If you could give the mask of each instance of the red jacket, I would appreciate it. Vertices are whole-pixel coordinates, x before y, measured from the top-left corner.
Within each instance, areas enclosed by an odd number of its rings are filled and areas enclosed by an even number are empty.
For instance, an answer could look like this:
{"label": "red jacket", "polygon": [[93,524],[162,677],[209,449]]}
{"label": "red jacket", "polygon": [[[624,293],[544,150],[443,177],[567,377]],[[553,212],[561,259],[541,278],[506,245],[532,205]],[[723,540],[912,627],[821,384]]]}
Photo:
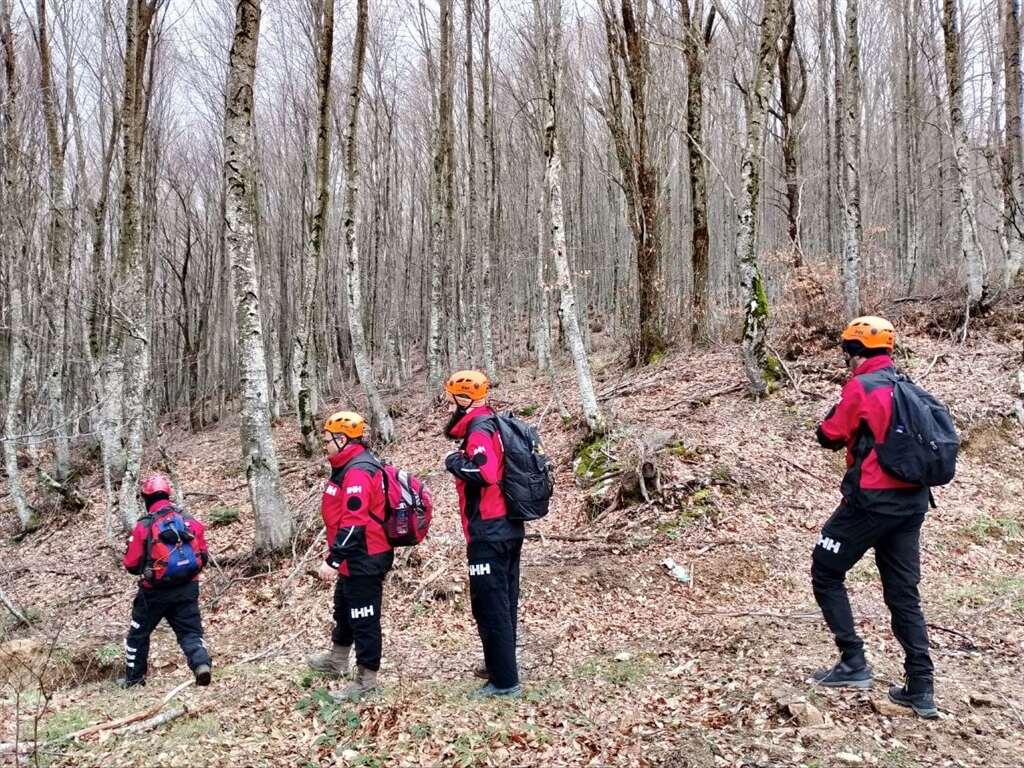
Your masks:
{"label": "red jacket", "polygon": [[361,443],[350,443],[339,453],[329,458],[332,473],[324,489],[321,506],[321,513],[326,528],[328,553],[325,561],[345,576],[378,575],[389,571],[393,562],[393,551],[381,523],[385,513],[385,500],[381,467],[379,461]]}
{"label": "red jacket", "polygon": [[490,407],[483,407],[471,410],[450,431],[450,435],[463,441],[460,449],[448,455],[445,462],[447,470],[454,475],[459,499],[465,541],[504,541],[524,538],[524,522],[508,520],[506,505],[501,485],[504,475],[504,452],[494,419],[495,413]]}
{"label": "red jacket", "polygon": [[[145,516],[138,520],[128,540],[126,552],[123,558],[123,565],[129,573],[141,576],[148,565],[146,561],[146,550],[147,540],[153,521],[163,513],[175,509],[169,500],[160,499],[150,505]],[[195,537],[193,544],[196,554],[200,556],[203,566],[208,563],[208,549],[205,537],[205,526],[198,520],[188,515],[182,514],[184,521]],[[153,584],[143,577],[139,582],[143,588],[152,588]],[[198,572],[192,581],[199,580]]]}
{"label": "red jacket", "polygon": [[820,444],[832,449],[846,448],[847,471],[842,484],[842,493],[847,503],[865,510],[885,514],[910,514],[927,511],[928,489],[904,482],[885,472],[878,462],[875,445],[884,442],[891,422],[893,385],[895,370],[893,360],[885,354],[867,359],[855,369],[851,378],[843,388],[841,398],[818,427],[817,437]]}

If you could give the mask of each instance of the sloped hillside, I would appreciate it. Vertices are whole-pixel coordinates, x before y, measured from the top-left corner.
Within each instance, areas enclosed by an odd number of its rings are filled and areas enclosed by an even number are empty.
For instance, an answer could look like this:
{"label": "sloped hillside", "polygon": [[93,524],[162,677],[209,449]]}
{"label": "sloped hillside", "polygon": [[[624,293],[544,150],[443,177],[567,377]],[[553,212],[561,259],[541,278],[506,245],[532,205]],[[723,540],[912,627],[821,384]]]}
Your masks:
{"label": "sloped hillside", "polygon": [[[0,741],[38,737],[48,746],[26,764],[56,766],[833,766],[1019,766],[1024,752],[1024,638],[1024,431],[1011,417],[1019,341],[985,329],[963,345],[922,334],[908,338],[900,364],[951,405],[966,441],[957,482],[940,490],[925,528],[922,591],[934,648],[941,719],[925,723],[883,704],[885,684],[901,677],[901,651],[891,634],[874,563],[867,557],[849,576],[854,607],[879,680],[871,694],[812,690],[804,680],[835,652],[811,594],[808,569],[818,529],[836,503],[842,458],[817,448],[812,428],[836,395],[844,372],[834,350],[786,363],[792,382],[761,403],[745,398],[733,349],[669,356],[656,367],[627,372],[611,356],[595,361],[600,389],[615,428],[607,442],[581,446],[581,429],[560,417],[558,397],[571,398],[574,379],[566,366],[552,382],[523,370],[499,383],[498,398],[540,424],[558,467],[558,498],[549,520],[532,526],[524,554],[521,636],[526,695],[519,702],[468,702],[479,651],[465,589],[464,554],[451,483],[439,466],[450,446],[440,433],[446,415],[415,393],[391,393],[403,438],[388,457],[426,477],[437,499],[436,532],[427,543],[401,556],[385,590],[384,692],[355,707],[337,706],[326,696],[326,682],[304,670],[303,655],[328,643],[331,593],[308,573],[320,557],[318,500],[324,465],[301,459],[291,422],[277,427],[290,501],[306,523],[292,558],[262,563],[249,557],[252,529],[233,422],[194,436],[167,426],[164,436],[192,512],[213,524],[209,539],[220,564],[203,577],[204,622],[216,665],[214,686],[181,691],[167,708],[185,707],[185,714],[150,731],[110,730],[67,742],[61,736],[143,710],[189,678],[170,630],[155,633],[149,686],[125,693],[114,686],[134,585],[103,540],[101,477],[86,466],[89,508],[73,517],[50,514],[42,530],[13,542],[13,514],[5,510],[0,588],[29,614],[32,628],[6,629]],[[646,460],[661,474],[643,490],[629,479]],[[691,583],[680,583],[662,563],[668,557],[687,568]]]}

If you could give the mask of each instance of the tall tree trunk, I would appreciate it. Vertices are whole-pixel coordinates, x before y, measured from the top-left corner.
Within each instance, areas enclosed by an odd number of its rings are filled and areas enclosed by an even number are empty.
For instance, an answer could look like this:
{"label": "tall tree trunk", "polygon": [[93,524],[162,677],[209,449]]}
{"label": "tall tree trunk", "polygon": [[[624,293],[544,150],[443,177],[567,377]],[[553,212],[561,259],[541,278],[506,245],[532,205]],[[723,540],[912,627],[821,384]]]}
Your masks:
{"label": "tall tree trunk", "polygon": [[[8,486],[22,530],[29,530],[37,524],[36,514],[28,502],[21,483],[17,452],[19,424],[19,416],[28,351],[25,338],[23,298],[16,269],[20,260],[15,233],[15,221],[20,216],[5,213],[0,226],[0,265],[6,269],[9,305],[8,318],[8,334],[10,353],[8,363],[8,383],[3,440],[4,462]],[[0,35],[4,56],[6,89],[0,115],[3,131],[3,151],[5,162],[0,171],[0,205],[6,213],[20,210],[22,149],[16,114],[19,95],[15,41],[11,25],[8,0],[0,0]]]}
{"label": "tall tree trunk", "polygon": [[238,336],[237,347],[240,390],[242,454],[256,523],[255,548],[257,552],[282,552],[289,545],[293,529],[293,520],[281,490],[278,462],[271,431],[265,356],[256,265],[252,184],[255,147],[252,127],[253,111],[253,93],[261,10],[259,0],[237,0],[234,34],[230,51],[224,129],[224,169],[226,246],[232,270],[236,322]]}
{"label": "tall tree trunk", "polygon": [[913,293],[917,277],[920,240],[919,206],[921,179],[919,102],[917,66],[918,56],[918,42],[917,23],[919,11],[919,0],[904,0],[902,25],[903,29],[902,41],[904,58],[904,111],[903,149],[907,171],[904,187],[905,237],[906,241],[904,290],[909,294]]}
{"label": "tall tree trunk", "polygon": [[347,308],[348,325],[351,337],[352,356],[357,375],[369,402],[372,428],[381,442],[390,444],[396,437],[392,420],[378,390],[368,352],[363,321],[363,305],[361,293],[361,278],[357,231],[357,198],[359,179],[357,133],[366,47],[367,23],[367,0],[358,0],[355,39],[353,47],[347,123],[344,141],[344,182],[345,188],[344,219]]}
{"label": "tall tree trunk", "polygon": [[551,337],[549,293],[546,278],[547,255],[550,247],[548,223],[550,206],[550,197],[547,189],[542,189],[539,196],[536,221],[537,227],[537,248],[535,280],[536,308],[534,343],[538,367],[541,372],[548,372],[551,367]]}
{"label": "tall tree trunk", "polygon": [[[821,76],[821,84],[823,104],[822,121],[822,141],[825,170],[825,252],[831,255],[836,251],[834,224],[833,201],[835,197],[836,183],[834,179],[833,152],[832,114],[827,45],[827,19],[825,7],[828,0],[818,0],[817,8],[818,14],[818,59]],[[831,16],[832,10],[827,15]]]}
{"label": "tall tree trunk", "polygon": [[483,130],[484,142],[483,171],[485,226],[481,261],[479,295],[483,364],[490,379],[494,382],[496,374],[494,354],[492,303],[492,261],[496,236],[495,227],[495,191],[496,183],[492,69],[490,40],[491,0],[483,0],[483,56],[481,80],[484,116]]}
{"label": "tall tree trunk", "polygon": [[1020,28],[1021,0],[1003,0],[1004,20],[1003,53],[1006,124],[1003,151],[1003,194],[1006,211],[1004,225],[1004,232],[1008,242],[1008,255],[1005,283],[1006,288],[1014,287],[1024,270],[1024,168],[1024,158],[1022,154],[1021,115]]}
{"label": "tall tree trunk", "polygon": [[[796,35],[796,15],[795,0],[788,0],[779,56],[780,95],[782,135],[783,171],[786,190],[786,205],[787,232],[794,254],[794,265],[800,267],[803,261],[803,250],[801,238],[801,186],[799,174],[800,136],[796,121],[803,104],[806,93],[807,72]],[[796,72],[794,72],[794,53],[796,60]]]}
{"label": "tall tree trunk", "polygon": [[[315,415],[311,407],[311,379],[313,375],[314,347],[312,343],[313,317],[316,306],[317,277],[321,269],[326,217],[330,196],[329,179],[330,129],[330,90],[332,66],[334,17],[334,0],[322,0],[321,33],[317,54],[316,71],[318,104],[315,175],[315,202],[308,239],[304,250],[300,310],[292,347],[291,369],[298,372],[298,384],[296,407],[303,448],[306,456],[312,456],[318,450]],[[318,4],[313,2],[313,8],[316,13]]]}
{"label": "tall tree trunk", "polygon": [[477,178],[476,145],[475,84],[473,73],[473,30],[474,0],[463,0],[465,8],[465,31],[466,121],[464,130],[466,135],[466,186],[465,239],[462,250],[466,257],[459,273],[462,277],[460,293],[461,303],[470,319],[463,327],[468,331],[462,335],[462,343],[467,346],[469,359],[476,363],[480,358],[475,348],[477,335],[468,330],[478,327],[479,303],[477,256]]}
{"label": "tall tree trunk", "polygon": [[56,479],[63,483],[70,477],[70,443],[66,416],[64,371],[67,333],[67,289],[70,272],[70,228],[65,181],[65,139],[60,128],[64,124],[58,115],[56,86],[54,82],[48,25],[46,0],[37,0],[37,43],[40,59],[40,82],[48,158],[49,218],[47,232],[47,260],[50,292],[42,298],[50,341],[50,362],[46,385],[54,427],[56,468]]}
{"label": "tall tree trunk", "polygon": [[450,182],[451,166],[450,160],[452,137],[452,104],[453,90],[451,42],[452,34],[452,0],[440,0],[439,35],[438,113],[435,119],[431,210],[431,275],[427,358],[428,368],[428,389],[432,394],[436,393],[441,382],[444,295],[441,269],[447,266],[450,234],[447,214],[451,186]]}
{"label": "tall tree trunk", "polygon": [[943,0],[942,26],[945,42],[945,67],[947,80],[951,131],[958,189],[960,249],[967,269],[967,293],[968,311],[972,312],[979,308],[986,297],[986,273],[984,257],[978,237],[973,184],[971,176],[969,151],[963,111],[963,57],[957,5],[956,0]]}
{"label": "tall tree trunk", "polygon": [[534,0],[535,15],[544,22],[545,38],[543,44],[545,64],[547,112],[544,130],[544,145],[546,161],[545,184],[549,199],[551,248],[554,259],[560,296],[560,315],[565,331],[567,343],[574,363],[584,416],[591,435],[600,435],[606,431],[606,424],[598,404],[593,384],[588,357],[577,313],[574,287],[566,245],[561,175],[562,163],[558,134],[558,106],[562,36],[561,22],[562,14],[561,0],[554,0],[550,12],[545,0],[545,9],[541,11],[540,0]]}
{"label": "tall tree trunk", "polygon": [[859,23],[859,0],[847,0],[846,15],[845,74],[844,80],[843,109],[844,130],[843,135],[844,229],[843,264],[843,284],[846,314],[851,318],[860,314],[861,209],[860,204],[861,93]]}
{"label": "tall tree trunk", "polygon": [[680,0],[682,8],[683,45],[687,68],[686,141],[689,173],[691,220],[691,257],[693,284],[691,306],[691,340],[698,345],[710,342],[709,303],[709,258],[710,246],[708,222],[707,165],[703,134],[703,76],[707,51],[712,39],[715,19],[715,6],[711,6],[706,23],[704,21],[704,0],[694,0],[692,15],[688,0]]}
{"label": "tall tree trunk", "polygon": [[761,161],[765,118],[771,91],[776,58],[775,47],[780,31],[785,0],[764,0],[753,80],[748,89],[747,127],[740,168],[741,193],[737,202],[737,225],[735,245],[736,260],[740,267],[741,288],[744,301],[744,327],[741,345],[742,358],[751,393],[757,396],[766,394],[769,383],[774,374],[769,363],[767,348],[768,299],[764,280],[758,266],[756,225],[758,214]]}
{"label": "tall tree trunk", "polygon": [[122,179],[120,197],[121,222],[114,282],[116,297],[113,301],[118,329],[110,334],[111,342],[108,346],[108,387],[105,397],[122,404],[126,435],[125,468],[121,481],[118,503],[122,526],[127,530],[134,526],[140,511],[137,492],[146,428],[146,412],[150,367],[150,313],[146,263],[143,251],[140,197],[145,119],[144,73],[149,45],[149,31],[159,0],[126,0],[125,81],[121,133],[123,145]]}
{"label": "tall tree trunk", "polygon": [[[639,340],[633,352],[633,363],[646,364],[658,358],[667,346],[664,331],[664,281],[662,277],[660,233],[662,218],[659,172],[654,163],[650,146],[648,122],[648,79],[651,74],[647,3],[634,4],[634,0],[622,0],[618,10],[610,0],[601,0],[601,10],[604,20],[609,63],[608,103],[604,109],[604,116],[613,139],[629,210],[629,218],[634,242],[639,290],[638,312]],[[629,128],[624,121],[624,94],[620,68],[624,71],[629,98]]]}

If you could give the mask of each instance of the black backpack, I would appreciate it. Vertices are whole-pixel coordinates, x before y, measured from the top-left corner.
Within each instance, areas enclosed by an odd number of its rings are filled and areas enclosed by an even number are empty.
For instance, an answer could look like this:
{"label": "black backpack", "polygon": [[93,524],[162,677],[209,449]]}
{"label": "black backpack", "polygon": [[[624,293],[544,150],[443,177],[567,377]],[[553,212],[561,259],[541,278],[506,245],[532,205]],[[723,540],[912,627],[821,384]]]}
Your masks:
{"label": "black backpack", "polygon": [[508,519],[519,521],[534,521],[546,516],[554,488],[553,465],[545,453],[539,434],[533,426],[514,417],[509,413],[494,416],[494,421],[501,441],[504,454],[504,477],[502,483],[502,490],[506,502]]}
{"label": "black backpack", "polygon": [[891,423],[884,442],[875,446],[876,454],[880,465],[886,472],[902,481],[928,487],[940,486],[949,483],[954,477],[960,441],[949,411],[942,402],[904,376],[898,374],[893,383],[893,403]]}

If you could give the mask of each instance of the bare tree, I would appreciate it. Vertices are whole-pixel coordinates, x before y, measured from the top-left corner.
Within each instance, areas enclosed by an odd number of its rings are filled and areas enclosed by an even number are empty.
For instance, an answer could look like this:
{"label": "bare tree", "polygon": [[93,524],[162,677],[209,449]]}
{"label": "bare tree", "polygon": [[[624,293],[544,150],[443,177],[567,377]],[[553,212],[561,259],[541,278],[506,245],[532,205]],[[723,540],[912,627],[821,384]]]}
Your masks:
{"label": "bare tree", "polygon": [[146,263],[143,252],[140,192],[146,108],[144,81],[151,26],[160,0],[126,0],[125,82],[121,120],[121,136],[123,145],[120,202],[121,219],[117,258],[113,283],[117,288],[117,298],[112,301],[116,331],[110,333],[107,352],[109,388],[103,395],[123,405],[123,417],[127,428],[124,471],[119,496],[119,508],[122,525],[127,530],[133,526],[139,514],[137,486],[144,444],[147,390],[149,382],[151,356],[150,343],[150,310]]}
{"label": "bare tree", "polygon": [[495,204],[497,179],[495,151],[493,95],[493,69],[491,53],[491,0],[483,0],[482,25],[482,60],[481,84],[484,116],[483,121],[483,206],[485,218],[485,231],[482,248],[479,291],[483,365],[491,379],[495,378],[496,371],[494,357],[494,338],[492,306],[492,263],[496,238],[495,225]]}
{"label": "bare tree", "polygon": [[313,11],[320,14],[320,36],[316,59],[316,79],[318,100],[315,167],[314,171],[315,201],[310,224],[309,236],[303,256],[301,303],[292,349],[291,369],[294,377],[297,371],[296,407],[303,448],[309,457],[317,451],[316,429],[311,404],[311,378],[315,376],[313,355],[315,350],[311,338],[316,300],[317,277],[322,267],[327,208],[329,203],[330,101],[334,23],[334,0],[323,0],[320,4],[313,2]]}
{"label": "bare tree", "polygon": [[691,339],[696,343],[704,343],[710,340],[708,309],[709,295],[709,262],[710,242],[708,226],[707,153],[704,143],[704,71],[715,24],[715,5],[711,5],[706,20],[704,16],[704,0],[694,0],[691,13],[689,0],[680,0],[682,12],[683,46],[687,69],[686,136],[690,189],[691,227],[691,258],[693,281],[691,312]]}
{"label": "bare tree", "polygon": [[347,298],[347,313],[353,360],[357,375],[369,401],[372,426],[379,440],[387,444],[396,438],[394,425],[377,387],[367,348],[365,330],[363,324],[363,308],[357,228],[357,196],[359,188],[359,175],[357,133],[366,47],[367,13],[367,0],[358,0],[355,38],[352,54],[347,121],[343,142],[344,162],[344,184],[345,194],[343,220],[344,231]]}
{"label": "bare tree", "polygon": [[651,71],[646,0],[622,0],[617,10],[611,0],[602,0],[600,6],[604,21],[609,65],[608,84],[608,101],[603,110],[606,123],[614,142],[622,183],[629,209],[629,221],[634,241],[639,287],[639,341],[633,351],[633,363],[646,364],[657,358],[667,346],[664,331],[664,282],[662,271],[660,170],[656,167],[650,145],[648,118],[648,93]]}
{"label": "bare tree", "polygon": [[37,524],[36,514],[28,502],[21,483],[17,449],[18,445],[19,417],[28,352],[26,343],[21,279],[15,267],[19,259],[17,243],[24,240],[15,230],[14,222],[20,219],[21,163],[22,146],[17,123],[19,88],[15,39],[12,31],[8,0],[0,0],[0,40],[4,54],[6,91],[0,114],[3,132],[3,157],[0,205],[12,214],[5,215],[0,223],[0,265],[5,269],[8,288],[8,314],[10,354],[7,367],[9,378],[4,422],[3,449],[8,486],[22,530],[29,530]]}
{"label": "bare tree", "polygon": [[1021,0],[1003,0],[1004,16],[1003,39],[1004,89],[1005,93],[1005,136],[1003,146],[1002,171],[1002,181],[1005,211],[1004,232],[1008,242],[1008,253],[1005,283],[1007,288],[1014,286],[1024,269],[1024,165],[1024,152],[1021,133],[1021,99],[1020,44]]}
{"label": "bare tree", "polygon": [[430,242],[431,252],[429,321],[427,354],[428,370],[428,389],[435,393],[441,382],[442,352],[442,328],[443,294],[442,269],[447,263],[451,233],[448,226],[451,201],[452,169],[451,165],[452,145],[452,109],[453,87],[452,56],[452,0],[440,0],[437,111],[434,128]]}
{"label": "bare tree", "polygon": [[786,16],[779,48],[779,91],[780,111],[779,118],[782,128],[783,173],[786,191],[786,207],[787,233],[794,252],[795,266],[801,266],[803,259],[803,250],[801,236],[800,130],[796,123],[807,91],[807,71],[796,33],[797,25],[796,0],[788,0],[785,12]]}
{"label": "bare tree", "polygon": [[984,257],[978,237],[973,180],[971,174],[968,144],[963,112],[963,59],[958,10],[956,0],[943,0],[942,28],[945,41],[945,64],[948,92],[950,123],[957,179],[958,195],[960,248],[967,270],[967,303],[969,312],[976,310],[986,298],[986,274]]}
{"label": "bare tree", "polygon": [[253,91],[261,13],[260,0],[236,0],[235,28],[229,58],[224,128],[225,238],[232,271],[237,332],[238,367],[241,391],[241,428],[242,452],[256,524],[255,548],[259,552],[281,551],[289,544],[293,529],[293,520],[281,490],[279,467],[271,431],[265,356],[256,265],[252,184],[255,147],[253,133]]}
{"label": "bare tree", "polygon": [[859,22],[859,0],[847,0],[846,7],[845,69],[842,98],[837,93],[837,108],[841,103],[843,124],[841,144],[843,175],[844,219],[843,234],[843,283],[846,313],[849,318],[860,314],[860,269],[862,229],[860,197],[861,127],[861,89]]}
{"label": "bare tree", "polygon": [[567,252],[564,221],[562,179],[562,161],[558,133],[559,96],[562,52],[562,13],[561,0],[545,1],[543,10],[540,0],[534,0],[535,15],[540,23],[543,31],[542,47],[546,82],[546,117],[544,126],[545,184],[549,199],[549,221],[552,252],[555,264],[561,304],[559,312],[574,365],[587,427],[593,436],[605,433],[606,424],[597,402],[587,354],[577,312],[574,285]]}
{"label": "bare tree", "polygon": [[50,295],[44,298],[51,349],[49,354],[50,368],[47,378],[47,387],[54,425],[56,464],[55,480],[65,483],[70,475],[70,444],[66,422],[63,375],[67,346],[66,309],[70,260],[69,255],[70,225],[65,184],[65,153],[66,139],[61,128],[65,123],[58,114],[56,86],[53,80],[53,69],[49,35],[46,0],[37,0],[37,22],[36,39],[40,60],[40,84],[48,155],[49,217],[47,243]]}
{"label": "bare tree", "polygon": [[756,227],[761,179],[760,170],[765,118],[771,93],[776,60],[776,42],[780,34],[785,0],[764,0],[752,81],[747,92],[746,118],[746,137],[740,165],[741,191],[737,207],[737,221],[735,247],[736,259],[740,266],[741,291],[744,302],[744,325],[741,348],[744,367],[752,394],[758,396],[766,394],[769,374],[769,364],[766,339],[768,315],[768,302],[765,282],[758,265],[756,246]]}

